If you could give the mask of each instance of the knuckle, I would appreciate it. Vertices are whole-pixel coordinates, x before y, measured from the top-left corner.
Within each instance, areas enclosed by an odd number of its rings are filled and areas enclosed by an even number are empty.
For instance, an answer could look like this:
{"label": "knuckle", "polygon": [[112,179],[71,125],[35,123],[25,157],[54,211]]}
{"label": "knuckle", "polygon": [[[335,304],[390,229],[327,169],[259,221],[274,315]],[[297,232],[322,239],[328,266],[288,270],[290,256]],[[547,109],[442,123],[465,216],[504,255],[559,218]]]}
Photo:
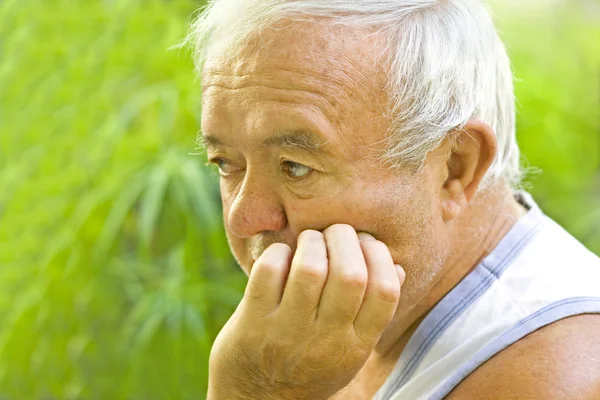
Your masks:
{"label": "knuckle", "polygon": [[296,266],[297,274],[301,276],[302,278],[311,282],[319,281],[325,278],[327,273],[327,267],[326,262],[315,260],[311,262],[301,262]]}
{"label": "knuckle", "polygon": [[[374,329],[370,330],[356,330],[355,333],[358,340],[357,347],[365,349],[371,349],[377,341],[380,333],[378,327]],[[373,326],[370,328],[374,328]]]}
{"label": "knuckle", "polygon": [[370,352],[370,346],[364,346],[363,343],[352,340],[351,342],[349,339],[347,343],[344,347],[342,354],[344,355],[341,361],[341,365],[346,364],[346,368],[349,368],[367,357]]}
{"label": "knuckle", "polygon": [[400,297],[400,289],[399,285],[389,282],[383,282],[378,285],[374,290],[377,298],[386,303],[391,304],[396,304]]}
{"label": "knuckle", "polygon": [[346,271],[340,278],[341,283],[346,287],[351,288],[359,289],[363,289],[367,286],[368,278],[365,273],[357,272],[351,273]]}
{"label": "knuckle", "polygon": [[281,262],[277,262],[276,260],[272,260],[264,259],[259,258],[254,264],[253,269],[255,271],[255,275],[258,274],[262,275],[275,273],[281,269]]}
{"label": "knuckle", "polygon": [[270,245],[256,261],[253,266],[253,268],[258,268],[261,270],[267,270],[265,271],[280,269],[286,266],[290,257],[292,253],[291,247],[286,244],[282,243],[275,243]]}

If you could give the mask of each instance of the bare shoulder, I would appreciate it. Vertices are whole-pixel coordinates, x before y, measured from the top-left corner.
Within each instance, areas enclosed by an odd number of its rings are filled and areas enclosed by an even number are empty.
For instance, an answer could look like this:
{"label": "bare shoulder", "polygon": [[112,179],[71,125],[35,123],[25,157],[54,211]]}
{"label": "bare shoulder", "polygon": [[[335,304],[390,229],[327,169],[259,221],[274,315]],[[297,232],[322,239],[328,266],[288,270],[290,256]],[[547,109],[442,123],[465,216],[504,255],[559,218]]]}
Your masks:
{"label": "bare shoulder", "polygon": [[585,314],[564,319],[549,325],[527,336],[496,355],[481,366],[456,387],[446,398],[447,400],[472,399],[486,400],[537,399],[543,400],[565,399],[600,400],[600,315],[592,314]]}

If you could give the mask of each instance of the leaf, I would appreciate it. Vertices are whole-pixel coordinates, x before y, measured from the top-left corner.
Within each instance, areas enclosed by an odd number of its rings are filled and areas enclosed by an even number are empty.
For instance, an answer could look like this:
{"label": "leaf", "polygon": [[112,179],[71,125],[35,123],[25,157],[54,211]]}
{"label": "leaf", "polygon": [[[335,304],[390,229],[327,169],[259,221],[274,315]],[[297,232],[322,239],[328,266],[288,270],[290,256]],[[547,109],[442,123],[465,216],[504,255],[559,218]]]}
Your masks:
{"label": "leaf", "polygon": [[169,174],[163,166],[157,165],[149,172],[148,185],[140,203],[138,225],[138,230],[140,237],[140,244],[144,254],[148,254],[152,238],[156,229],[156,225],[164,203],[165,194],[169,181]]}
{"label": "leaf", "polygon": [[105,259],[123,225],[125,218],[129,214],[144,188],[146,171],[141,171],[130,182],[126,182],[123,190],[114,204],[110,212],[95,246],[94,255],[94,259]]}
{"label": "leaf", "polygon": [[206,226],[206,230],[210,231],[214,229],[218,222],[219,213],[214,201],[215,195],[213,184],[209,179],[206,179],[205,171],[193,160],[188,160],[181,166],[181,175],[187,195],[196,213],[200,219],[201,224]]}

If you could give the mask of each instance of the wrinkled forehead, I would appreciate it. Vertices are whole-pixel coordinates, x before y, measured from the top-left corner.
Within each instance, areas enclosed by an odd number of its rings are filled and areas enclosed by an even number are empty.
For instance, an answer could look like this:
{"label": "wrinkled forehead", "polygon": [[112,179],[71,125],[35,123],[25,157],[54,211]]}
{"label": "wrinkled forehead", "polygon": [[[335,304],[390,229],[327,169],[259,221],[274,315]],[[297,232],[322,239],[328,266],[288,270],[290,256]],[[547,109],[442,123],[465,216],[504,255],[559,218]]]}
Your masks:
{"label": "wrinkled forehead", "polygon": [[388,100],[385,91],[387,79],[381,36],[374,31],[332,24],[329,20],[310,22],[302,22],[282,20],[270,27],[254,33],[244,40],[235,42],[238,46],[232,46],[232,41],[227,39],[214,41],[208,48],[203,66],[202,79],[203,88],[210,85],[215,78],[223,75],[239,77],[266,76],[284,84],[291,78],[295,83],[310,82],[329,95],[333,99],[361,100],[371,105]]}

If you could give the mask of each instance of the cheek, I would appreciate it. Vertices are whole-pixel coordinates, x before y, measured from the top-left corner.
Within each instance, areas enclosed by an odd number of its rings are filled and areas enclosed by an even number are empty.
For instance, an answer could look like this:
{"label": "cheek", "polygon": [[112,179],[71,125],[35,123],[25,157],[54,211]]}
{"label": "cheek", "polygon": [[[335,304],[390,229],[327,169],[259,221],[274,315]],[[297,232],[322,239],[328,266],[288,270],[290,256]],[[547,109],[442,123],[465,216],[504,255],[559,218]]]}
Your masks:
{"label": "cheek", "polygon": [[286,203],[286,212],[289,225],[295,234],[307,229],[323,230],[334,224],[349,224],[358,231],[366,231],[374,234],[382,218],[389,219],[394,207],[403,203],[403,199],[397,196],[390,195],[390,189],[359,180],[355,180],[351,185],[341,188],[332,189],[328,194],[305,200],[291,199]]}
{"label": "cheek", "polygon": [[231,179],[227,180],[220,177],[220,182],[219,186],[224,220],[225,228],[228,229],[228,216],[232,206],[234,203],[240,191],[242,182],[238,181],[234,183]]}
{"label": "cheek", "polygon": [[228,236],[229,236],[228,215],[232,204],[235,197],[229,192],[221,180],[220,189],[221,201],[222,205],[223,219],[224,226]]}
{"label": "cheek", "polygon": [[230,192],[227,187],[224,183],[222,179],[220,181],[220,193],[224,218],[226,223],[227,216],[229,212],[234,197]]}
{"label": "cheek", "polygon": [[286,207],[286,213],[289,226],[294,235],[298,235],[305,230],[310,229],[322,231],[334,224],[347,224],[352,226],[358,230],[364,230],[368,224],[368,211],[358,203],[344,196],[337,196],[334,198],[323,198],[297,201],[291,204]]}
{"label": "cheek", "polygon": [[430,251],[436,248],[437,239],[435,233],[437,229],[434,199],[432,195],[427,192],[427,186],[421,185],[404,186],[394,185],[386,185],[374,190],[375,195],[371,197],[368,203],[368,218],[374,236],[388,245],[395,261],[405,264],[416,258],[431,257]]}
{"label": "cheek", "polygon": [[438,275],[447,255],[443,225],[441,225],[439,211],[436,207],[436,199],[429,193],[420,190],[412,193],[401,202],[391,201],[378,207],[384,212],[380,212],[378,217],[376,237],[388,245],[394,262],[403,266],[407,275],[403,290],[403,296],[409,305],[417,300],[427,292]]}
{"label": "cheek", "polygon": [[227,218],[230,209],[236,196],[236,192],[234,191],[221,181],[220,188],[223,213],[223,222],[229,246],[235,259],[247,275],[249,274],[248,265],[250,262],[250,258],[247,250],[248,246],[247,239],[238,237],[238,236],[231,234],[228,224],[228,218]]}

